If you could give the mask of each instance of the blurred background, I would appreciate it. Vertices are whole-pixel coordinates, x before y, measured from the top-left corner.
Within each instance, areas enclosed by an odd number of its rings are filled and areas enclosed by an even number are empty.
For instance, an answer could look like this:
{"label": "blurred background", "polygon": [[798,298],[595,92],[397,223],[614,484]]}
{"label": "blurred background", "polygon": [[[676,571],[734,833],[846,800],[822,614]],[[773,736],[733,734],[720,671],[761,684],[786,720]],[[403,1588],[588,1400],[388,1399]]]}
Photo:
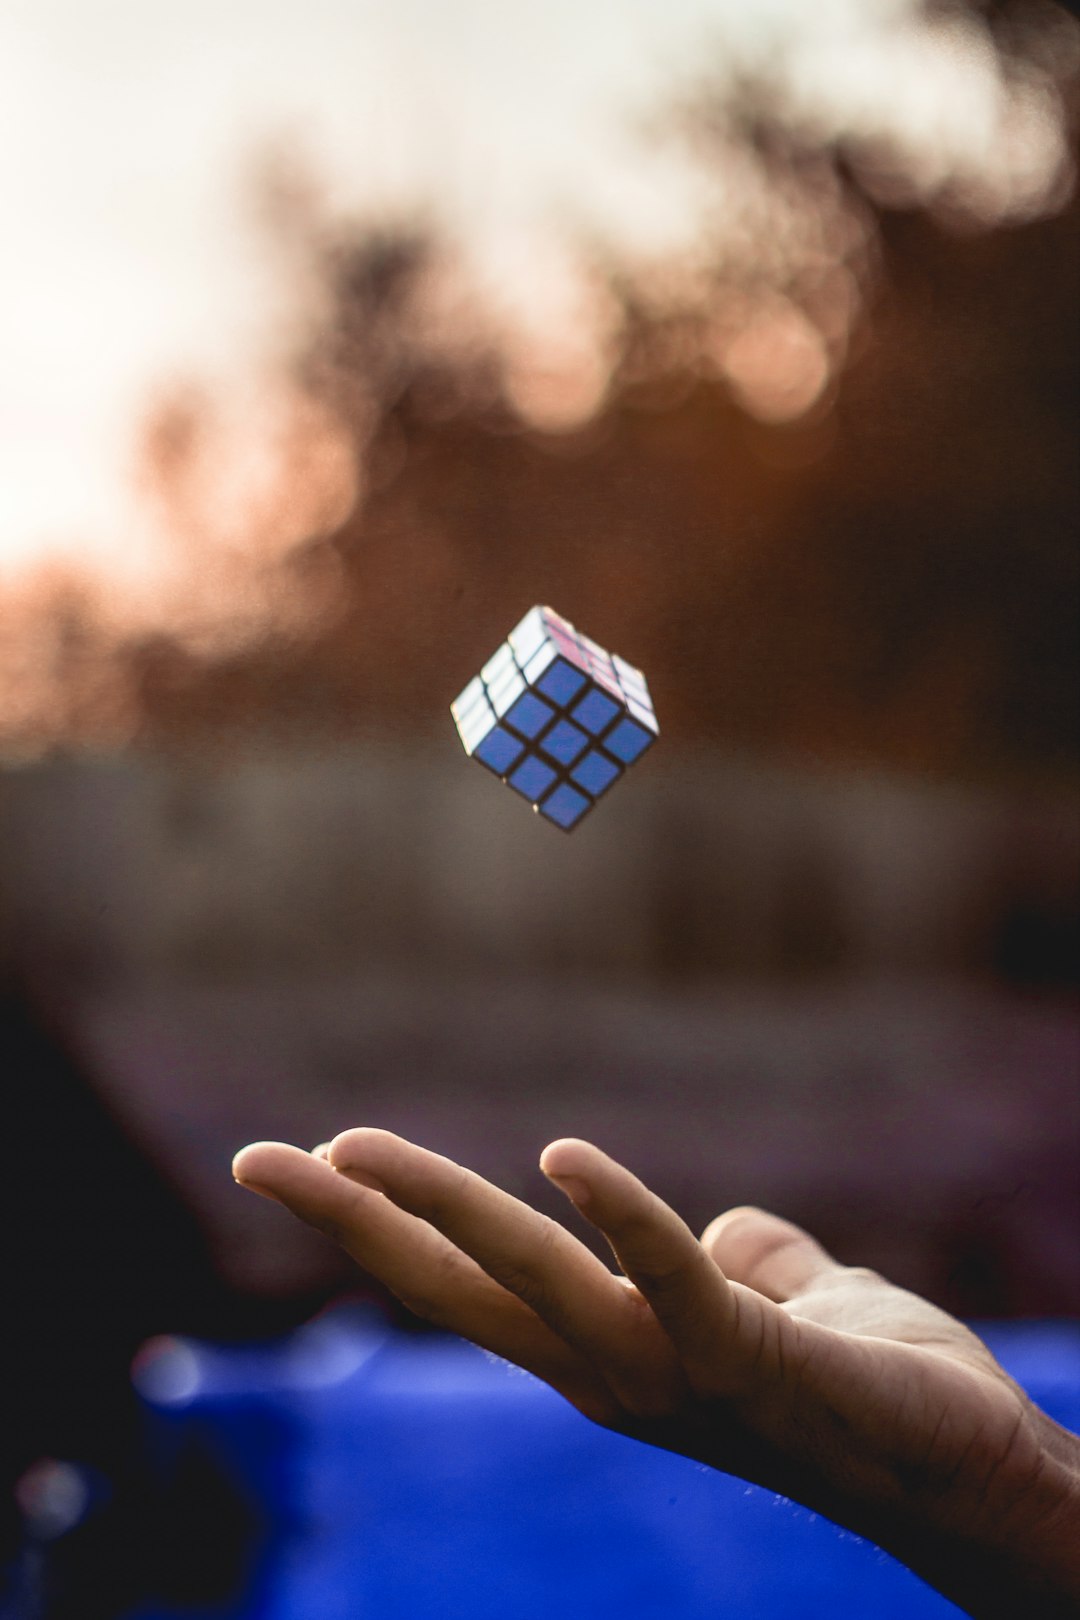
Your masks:
{"label": "blurred background", "polygon": [[[244,1141],[273,1136],[309,1145],[359,1122],[400,1130],[557,1213],[535,1159],[554,1135],[585,1134],[627,1161],[697,1227],[733,1202],[757,1201],[808,1225],[845,1260],[872,1265],[966,1317],[1068,1316],[1080,1310],[1077,717],[1077,7],[1041,0],[773,0],[400,4],[6,1],[0,27],[0,1068],[8,1116],[0,1389],[5,1533],[15,1540],[37,1459],[77,1457],[113,1480],[136,1466],[130,1359],[153,1334],[248,1340],[294,1327],[343,1290],[373,1294],[328,1248],[231,1184],[228,1159]],[[532,603],[547,603],[649,675],[662,742],[572,837],[560,835],[461,753],[447,706]]]}

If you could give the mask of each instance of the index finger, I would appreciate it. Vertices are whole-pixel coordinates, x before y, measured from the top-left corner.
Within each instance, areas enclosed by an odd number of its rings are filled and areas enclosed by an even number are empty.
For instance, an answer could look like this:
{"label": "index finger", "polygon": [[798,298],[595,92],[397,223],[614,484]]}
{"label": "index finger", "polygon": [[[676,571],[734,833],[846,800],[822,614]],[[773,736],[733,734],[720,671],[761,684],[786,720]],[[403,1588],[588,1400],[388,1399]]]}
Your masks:
{"label": "index finger", "polygon": [[799,1329],[787,1313],[749,1289],[730,1282],[678,1215],[629,1171],[594,1146],[578,1139],[563,1139],[551,1144],[541,1156],[541,1168],[604,1234],[626,1274],[636,1286],[672,1340],[694,1391],[703,1397],[734,1398],[759,1392],[764,1385],[788,1375],[797,1360]]}

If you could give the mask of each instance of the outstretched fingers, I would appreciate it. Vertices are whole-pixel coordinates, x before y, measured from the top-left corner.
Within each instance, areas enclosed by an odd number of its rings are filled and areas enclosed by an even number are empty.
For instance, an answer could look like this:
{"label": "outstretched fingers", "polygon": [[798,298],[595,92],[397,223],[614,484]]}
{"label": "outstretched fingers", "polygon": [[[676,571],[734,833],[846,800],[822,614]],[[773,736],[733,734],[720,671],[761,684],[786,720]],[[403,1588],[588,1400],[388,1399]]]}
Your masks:
{"label": "outstretched fingers", "polygon": [[799,1356],[799,1328],[786,1313],[751,1290],[730,1281],[677,1214],[627,1170],[592,1145],[574,1138],[553,1142],[542,1154],[541,1169],[606,1236],[623,1270],[646,1301],[674,1345],[695,1395],[729,1400],[754,1395],[792,1373]]}
{"label": "outstretched fingers", "polygon": [[285,1205],[293,1214],[341,1244],[363,1269],[381,1281],[407,1308],[437,1326],[460,1335],[536,1374],[597,1421],[610,1421],[616,1410],[611,1394],[591,1366],[512,1293],[496,1284],[477,1263],[423,1219],[409,1214],[378,1192],[334,1171],[327,1159],[282,1143],[264,1142],[245,1147],[233,1161],[233,1173],[239,1184]]}
{"label": "outstretched fingers", "polygon": [[619,1279],[563,1227],[464,1168],[384,1130],[349,1130],[309,1155],[280,1144],[257,1144],[237,1156],[237,1179],[280,1200],[302,1218],[337,1238],[354,1258],[418,1314],[534,1371],[599,1422],[672,1414],[691,1392],[700,1398],[741,1401],[791,1386],[819,1329],[782,1308],[792,1289],[836,1266],[805,1233],[761,1212],[733,1211],[713,1224],[700,1244],[676,1214],[626,1169],[586,1142],[565,1138],[546,1148],[540,1166],[608,1240],[626,1276]]}
{"label": "outstretched fingers", "polygon": [[639,1298],[562,1226],[452,1161],[380,1129],[358,1129],[345,1132],[330,1145],[330,1161],[337,1172],[368,1187],[379,1187],[398,1208],[428,1223],[473,1260],[493,1282],[517,1297],[564,1341],[595,1366],[614,1395],[630,1413],[646,1415],[673,1409],[686,1386],[671,1346]]}

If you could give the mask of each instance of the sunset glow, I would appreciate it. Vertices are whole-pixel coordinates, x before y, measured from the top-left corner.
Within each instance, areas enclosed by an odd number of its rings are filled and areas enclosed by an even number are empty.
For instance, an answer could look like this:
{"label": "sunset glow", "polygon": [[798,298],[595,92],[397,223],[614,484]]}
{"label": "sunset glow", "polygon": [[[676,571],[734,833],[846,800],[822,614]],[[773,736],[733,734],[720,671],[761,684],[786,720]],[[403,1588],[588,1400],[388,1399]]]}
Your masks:
{"label": "sunset glow", "polygon": [[[10,243],[0,275],[0,655],[7,717],[30,702],[29,645],[53,612],[58,580],[82,582],[83,600],[111,634],[158,625],[201,640],[256,635],[282,606],[267,583],[277,558],[344,520],[364,486],[349,431],[296,385],[292,365],[323,315],[311,265],[260,217],[259,175],[270,154],[287,152],[317,193],[317,222],[424,223],[451,247],[458,303],[431,281],[433,331],[440,306],[468,309],[477,333],[501,353],[510,401],[535,428],[560,434],[590,419],[609,386],[614,313],[594,270],[598,259],[648,278],[658,266],[727,265],[736,281],[763,277],[763,293],[712,341],[709,358],[744,410],[770,424],[796,419],[823,399],[842,366],[862,296],[838,246],[813,246],[765,212],[754,175],[733,160],[709,173],[666,132],[672,105],[770,67],[807,130],[853,141],[872,193],[933,205],[958,222],[1020,220],[1058,206],[1072,180],[1051,68],[1009,82],[980,22],[918,21],[913,2],[848,0],[809,9],[793,1],[683,0],[666,7],[602,0],[531,7],[412,0],[392,8],[333,0],[263,9],[246,0],[149,8],[124,0],[104,11],[62,0],[0,12],[0,192]],[[809,314],[786,296],[784,252],[819,256],[820,298]],[[1062,13],[1050,54],[1077,57],[1077,31]],[[201,416],[178,452],[183,416],[194,400]]]}

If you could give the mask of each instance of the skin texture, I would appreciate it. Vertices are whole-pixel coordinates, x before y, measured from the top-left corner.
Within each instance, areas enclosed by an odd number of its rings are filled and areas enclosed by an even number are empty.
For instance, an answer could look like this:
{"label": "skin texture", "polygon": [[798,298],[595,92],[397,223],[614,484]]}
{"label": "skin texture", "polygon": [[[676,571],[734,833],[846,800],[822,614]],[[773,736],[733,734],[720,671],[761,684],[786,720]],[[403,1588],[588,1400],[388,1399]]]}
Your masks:
{"label": "skin texture", "polygon": [[734,1208],[716,1218],[698,1240],[675,1213],[621,1165],[584,1140],[562,1139],[545,1148],[540,1168],[606,1237],[620,1269],[612,1272],[565,1228],[448,1159],[385,1131],[360,1127],[309,1153],[281,1143],[254,1143],[234,1160],[235,1177],[333,1238],[416,1314],[529,1370],[596,1422],[777,1490],[877,1542],[975,1616],[1080,1616],[1080,1442],[1036,1408],[975,1335],[947,1314],[868,1271],[840,1266],[804,1231],[760,1209]]}

